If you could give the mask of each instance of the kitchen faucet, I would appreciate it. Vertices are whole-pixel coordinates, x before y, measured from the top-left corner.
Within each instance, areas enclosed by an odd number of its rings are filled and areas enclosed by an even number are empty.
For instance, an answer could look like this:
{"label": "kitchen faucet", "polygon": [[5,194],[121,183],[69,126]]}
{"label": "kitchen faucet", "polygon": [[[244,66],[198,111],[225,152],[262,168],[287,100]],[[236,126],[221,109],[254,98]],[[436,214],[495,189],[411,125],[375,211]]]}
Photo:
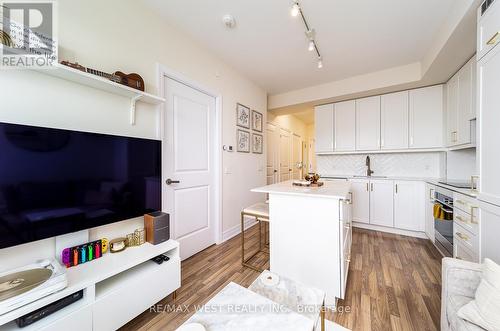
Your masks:
{"label": "kitchen faucet", "polygon": [[374,172],[375,171],[371,170],[371,163],[370,158],[368,155],[366,158],[367,174],[367,176],[370,177]]}

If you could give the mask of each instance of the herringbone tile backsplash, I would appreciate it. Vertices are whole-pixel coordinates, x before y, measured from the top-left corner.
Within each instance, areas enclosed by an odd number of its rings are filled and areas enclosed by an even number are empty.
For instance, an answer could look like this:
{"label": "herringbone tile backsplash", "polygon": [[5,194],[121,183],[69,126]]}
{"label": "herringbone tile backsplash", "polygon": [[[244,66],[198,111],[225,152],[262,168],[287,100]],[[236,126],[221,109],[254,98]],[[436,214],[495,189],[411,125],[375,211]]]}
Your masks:
{"label": "herringbone tile backsplash", "polygon": [[342,155],[317,155],[317,171],[321,176],[332,175],[362,175],[366,174],[366,168],[365,161],[367,155],[370,155],[371,161],[371,168],[375,171],[373,175],[386,176],[415,177],[430,177],[437,178],[445,176],[445,153],[441,152],[435,152],[431,153],[405,153],[373,154]]}

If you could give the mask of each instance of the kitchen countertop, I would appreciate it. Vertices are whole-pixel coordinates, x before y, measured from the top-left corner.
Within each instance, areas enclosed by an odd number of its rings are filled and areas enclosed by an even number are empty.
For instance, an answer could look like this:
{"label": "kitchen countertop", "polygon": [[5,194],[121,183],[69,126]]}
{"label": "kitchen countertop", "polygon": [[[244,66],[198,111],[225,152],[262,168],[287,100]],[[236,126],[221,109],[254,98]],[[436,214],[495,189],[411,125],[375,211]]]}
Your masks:
{"label": "kitchen countertop", "polygon": [[327,198],[338,199],[347,199],[349,194],[350,184],[348,181],[344,182],[340,182],[324,181],[324,185],[320,187],[316,187],[292,186],[292,180],[279,183],[256,188],[250,190],[253,192],[275,194],[280,194],[298,196]]}
{"label": "kitchen countertop", "polygon": [[441,178],[417,177],[391,176],[375,176],[367,177],[369,176],[349,175],[325,175],[320,177],[325,180],[332,179],[362,179],[385,180],[391,180],[414,181],[422,181],[432,185],[434,185],[445,188],[451,191],[459,193],[475,198],[477,197],[477,192],[471,189],[457,188],[449,185],[438,183],[445,180]]}

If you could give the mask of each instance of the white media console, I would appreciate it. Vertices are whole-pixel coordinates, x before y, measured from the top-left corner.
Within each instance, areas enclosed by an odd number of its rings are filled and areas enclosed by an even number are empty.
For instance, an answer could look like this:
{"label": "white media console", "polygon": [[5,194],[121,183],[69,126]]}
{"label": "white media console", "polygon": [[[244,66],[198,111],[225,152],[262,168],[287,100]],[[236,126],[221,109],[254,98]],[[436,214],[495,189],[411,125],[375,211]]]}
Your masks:
{"label": "white media console", "polygon": [[[63,330],[80,331],[97,330],[101,331],[114,330],[122,326],[147,309],[179,288],[181,283],[179,245],[174,239],[157,245],[146,244],[136,247],[131,247],[120,253],[107,253],[103,257],[81,265],[67,269],[68,285],[65,289],[0,316],[0,331],[21,330],[25,331],[40,330]],[[15,319],[26,314],[80,290],[84,290],[84,298],[35,323],[24,328],[18,328]],[[159,265],[149,259],[165,253],[171,259]]]}

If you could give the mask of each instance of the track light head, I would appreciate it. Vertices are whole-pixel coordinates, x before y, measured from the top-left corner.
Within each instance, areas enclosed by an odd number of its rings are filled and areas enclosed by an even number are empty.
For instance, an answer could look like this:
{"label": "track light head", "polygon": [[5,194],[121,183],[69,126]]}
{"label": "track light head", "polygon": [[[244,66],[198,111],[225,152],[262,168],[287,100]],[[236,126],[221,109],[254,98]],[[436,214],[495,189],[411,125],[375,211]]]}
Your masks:
{"label": "track light head", "polygon": [[318,65],[317,63],[318,69],[319,69],[323,68],[323,64],[322,59],[320,56],[318,59]]}
{"label": "track light head", "polygon": [[291,16],[293,17],[297,17],[300,11],[300,7],[298,3],[299,2],[294,2],[293,6],[292,4],[291,12]]}
{"label": "track light head", "polygon": [[311,40],[309,43],[308,49],[311,53],[315,48],[315,46],[314,41]]}

